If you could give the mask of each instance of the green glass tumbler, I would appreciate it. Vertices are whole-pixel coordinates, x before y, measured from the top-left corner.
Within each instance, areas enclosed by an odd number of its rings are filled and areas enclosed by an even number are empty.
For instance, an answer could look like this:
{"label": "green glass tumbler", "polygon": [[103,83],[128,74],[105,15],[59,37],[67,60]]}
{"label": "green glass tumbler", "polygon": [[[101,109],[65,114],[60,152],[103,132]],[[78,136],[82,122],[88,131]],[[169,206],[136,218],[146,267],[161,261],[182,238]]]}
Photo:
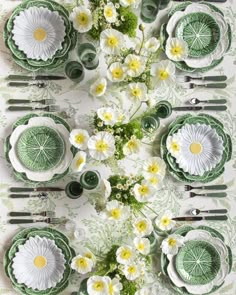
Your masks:
{"label": "green glass tumbler", "polygon": [[92,190],[98,187],[100,183],[100,177],[101,179],[99,172],[94,170],[90,170],[82,173],[79,180],[82,187],[87,190]]}
{"label": "green glass tumbler", "polygon": [[140,16],[143,22],[148,23],[154,22],[158,13],[161,0],[142,0],[141,7],[141,12]]}
{"label": "green glass tumbler", "polygon": [[170,116],[172,112],[172,108],[171,104],[167,101],[163,101],[165,100],[158,102],[157,105],[155,107],[155,116],[156,118],[160,118],[164,119],[169,117]]}
{"label": "green glass tumbler", "polygon": [[94,45],[90,43],[83,43],[79,45],[78,50],[78,55],[80,60],[85,68],[89,70],[92,70],[98,67],[99,63],[98,54],[97,56],[97,51]]}
{"label": "green glass tumbler", "polygon": [[151,133],[153,132],[159,127],[160,123],[159,119],[156,117],[152,115],[147,115],[149,116],[145,116],[141,119],[141,123],[142,129],[146,132]]}
{"label": "green glass tumbler", "polygon": [[76,61],[71,61],[67,63],[65,67],[65,73],[68,78],[75,82],[81,82],[84,78],[85,75],[83,65],[80,63]]}
{"label": "green glass tumbler", "polygon": [[169,4],[171,0],[161,0],[159,8],[161,10],[166,8]]}
{"label": "green glass tumbler", "polygon": [[76,199],[80,197],[81,196],[83,192],[83,188],[81,184],[80,183],[76,181],[71,181],[73,182],[70,182],[66,185],[65,192],[68,197],[72,199]]}

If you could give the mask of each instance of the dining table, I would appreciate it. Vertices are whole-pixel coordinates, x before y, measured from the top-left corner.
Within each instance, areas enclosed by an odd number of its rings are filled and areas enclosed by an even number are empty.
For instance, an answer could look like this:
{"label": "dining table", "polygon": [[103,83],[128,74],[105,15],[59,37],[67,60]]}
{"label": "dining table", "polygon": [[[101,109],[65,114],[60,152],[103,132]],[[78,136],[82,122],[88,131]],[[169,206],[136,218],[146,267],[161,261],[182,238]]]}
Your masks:
{"label": "dining table", "polygon": [[[57,192],[48,192],[48,199],[33,198],[17,199],[9,198],[9,188],[28,186],[15,178],[11,165],[6,160],[4,154],[4,141],[11,131],[15,121],[30,113],[29,111],[8,111],[8,99],[25,99],[30,100],[53,99],[60,108],[58,114],[68,122],[72,129],[77,128],[85,129],[92,133],[93,128],[91,124],[94,114],[101,106],[114,104],[125,110],[127,105],[116,93],[115,87],[111,88],[106,96],[94,97],[89,93],[91,83],[99,76],[106,76],[106,70],[103,52],[99,51],[99,66],[93,70],[85,70],[85,78],[80,82],[75,82],[69,79],[50,81],[46,81],[46,87],[9,87],[6,77],[11,74],[20,75],[35,75],[15,63],[1,36],[0,40],[0,206],[0,294],[7,295],[18,295],[17,291],[13,289],[11,282],[4,272],[3,261],[5,252],[10,246],[12,237],[22,229],[35,226],[31,224],[9,224],[9,211],[41,212],[49,210],[55,212],[57,217],[63,218],[64,223],[56,225],[47,225],[64,233],[70,239],[70,244],[76,251],[82,246],[105,251],[114,244],[119,243],[127,238],[127,228],[122,224],[111,222],[106,222],[95,210],[87,191],[78,199],[68,198],[64,190]],[[156,101],[166,100],[176,107],[185,105],[192,97],[200,100],[225,99],[228,107],[226,111],[173,112],[169,117],[160,121],[160,125],[153,136],[144,141],[138,153],[117,161],[113,160],[108,160],[100,162],[90,159],[85,168],[98,171],[103,179],[115,174],[124,175],[140,173],[144,161],[151,156],[160,156],[160,138],[171,122],[181,115],[188,113],[195,115],[203,112],[213,116],[223,123],[225,132],[232,138],[232,159],[226,163],[224,173],[208,184],[211,185],[227,184],[227,197],[223,198],[206,197],[196,196],[190,199],[189,192],[184,190],[184,183],[180,182],[167,172],[162,188],[156,192],[152,208],[160,217],[168,209],[175,216],[187,216],[192,208],[203,210],[224,208],[228,210],[228,220],[222,221],[201,220],[188,222],[184,221],[177,221],[177,227],[187,224],[196,227],[200,225],[208,226],[215,229],[224,236],[226,244],[231,248],[234,262],[236,255],[236,150],[236,82],[236,6],[234,0],[228,0],[223,3],[212,3],[223,11],[226,18],[232,29],[232,44],[230,50],[225,54],[224,59],[219,65],[203,74],[208,76],[221,75],[227,75],[227,87],[223,89],[199,88],[188,89],[176,82],[172,85],[166,84],[156,88],[155,97]],[[160,247],[158,247],[154,261],[155,266],[147,279],[147,284],[155,284],[157,294],[172,295],[178,294],[170,285],[163,274],[161,268]],[[170,1],[169,5],[158,13],[155,21],[149,24],[144,24],[146,30],[158,36],[161,24],[165,23],[169,10],[180,2]],[[233,262],[232,271],[227,277],[223,286],[215,291],[214,295],[236,295],[236,266]],[[6,21],[16,6],[23,2],[18,0],[0,0],[0,29],[1,35]],[[80,282],[84,277],[78,273],[73,273],[69,279],[69,286],[59,294],[66,295],[78,291]],[[78,174],[70,173],[52,185],[64,189],[69,182],[78,180]],[[64,65],[53,71],[54,75],[65,75]],[[73,50],[68,57],[68,61],[79,59]],[[40,73],[46,75],[52,74],[43,69]],[[61,4],[65,4],[66,0],[56,0]],[[40,223],[36,226],[45,227],[44,223]],[[182,75],[178,69],[176,75]],[[95,40],[95,48],[99,47]]]}

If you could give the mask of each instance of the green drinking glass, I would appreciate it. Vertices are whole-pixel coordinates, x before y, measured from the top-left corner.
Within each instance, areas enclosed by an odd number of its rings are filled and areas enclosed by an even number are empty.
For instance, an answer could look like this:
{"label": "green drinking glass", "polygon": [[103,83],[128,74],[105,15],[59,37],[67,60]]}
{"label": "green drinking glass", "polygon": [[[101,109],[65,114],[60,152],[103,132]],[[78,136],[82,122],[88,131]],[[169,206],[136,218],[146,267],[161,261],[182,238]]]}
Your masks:
{"label": "green drinking glass", "polygon": [[171,0],[161,0],[159,8],[161,10],[166,8],[169,4]]}
{"label": "green drinking glass", "polygon": [[167,101],[160,101],[155,107],[155,116],[156,118],[160,118],[164,119],[170,116],[172,112],[172,108],[171,104]]}
{"label": "green drinking glass", "polygon": [[84,74],[84,69],[82,64],[76,61],[71,61],[67,63],[65,67],[65,73],[68,78],[75,82],[81,82],[84,78],[85,72]]}
{"label": "green drinking glass", "polygon": [[145,116],[141,119],[141,123],[142,129],[146,132],[151,133],[153,132],[159,127],[160,123],[159,119],[156,117],[152,115],[147,115],[149,116]]}
{"label": "green drinking glass", "polygon": [[71,182],[66,185],[65,192],[68,197],[72,199],[76,199],[80,197],[81,196],[83,192],[83,188],[81,184],[80,183],[76,181],[73,181]]}
{"label": "green drinking glass", "polygon": [[154,22],[158,13],[159,9],[160,3],[161,0],[142,0],[141,7],[141,13],[140,15],[143,22],[148,23]]}
{"label": "green drinking glass", "polygon": [[82,173],[79,180],[82,187],[87,190],[92,190],[98,187],[100,183],[100,175],[98,171],[90,170]]}
{"label": "green drinking glass", "polygon": [[97,56],[97,51],[94,45],[90,43],[83,43],[79,45],[78,50],[78,55],[80,60],[85,68],[89,70],[92,70],[98,67],[99,63],[98,54]]}

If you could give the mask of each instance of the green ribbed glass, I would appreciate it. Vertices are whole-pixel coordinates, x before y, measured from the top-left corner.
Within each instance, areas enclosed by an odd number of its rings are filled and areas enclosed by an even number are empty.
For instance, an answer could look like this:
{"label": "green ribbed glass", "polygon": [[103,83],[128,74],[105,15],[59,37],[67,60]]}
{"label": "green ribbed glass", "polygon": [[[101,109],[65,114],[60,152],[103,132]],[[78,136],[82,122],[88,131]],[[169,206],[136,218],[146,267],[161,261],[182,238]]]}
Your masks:
{"label": "green ribbed glass", "polygon": [[65,73],[68,78],[75,82],[81,82],[84,78],[84,69],[82,64],[76,61],[71,61],[67,63],[65,69]]}
{"label": "green ribbed glass", "polygon": [[153,132],[159,127],[160,123],[159,119],[156,117],[152,115],[147,115],[149,116],[145,116],[141,119],[141,123],[142,129],[146,132],[151,133]]}
{"label": "green ribbed glass", "polygon": [[83,192],[83,188],[81,184],[80,183],[76,181],[71,181],[73,182],[68,183],[65,189],[65,192],[68,197],[72,199],[76,199],[80,197],[81,196]]}
{"label": "green ribbed glass", "polygon": [[141,7],[141,12],[140,16],[143,22],[147,23],[151,23],[154,22],[158,13],[161,0],[142,0]]}
{"label": "green ribbed glass", "polygon": [[79,45],[78,50],[78,55],[80,60],[85,68],[89,70],[92,70],[98,67],[99,63],[98,54],[97,56],[97,51],[94,45],[90,43],[83,43]]}
{"label": "green ribbed glass", "polygon": [[98,187],[100,182],[100,175],[98,171],[89,170],[82,173],[79,180],[82,187],[87,190],[92,190]]}
{"label": "green ribbed glass", "polygon": [[164,119],[170,116],[172,112],[172,108],[171,104],[167,101],[160,101],[155,107],[155,115],[157,118],[161,118]]}

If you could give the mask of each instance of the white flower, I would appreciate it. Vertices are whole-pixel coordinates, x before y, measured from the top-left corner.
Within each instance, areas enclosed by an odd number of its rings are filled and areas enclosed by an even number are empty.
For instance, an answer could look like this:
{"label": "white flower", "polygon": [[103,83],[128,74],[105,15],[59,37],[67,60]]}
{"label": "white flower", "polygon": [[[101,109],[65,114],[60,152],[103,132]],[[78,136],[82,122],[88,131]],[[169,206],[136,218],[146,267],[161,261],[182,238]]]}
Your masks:
{"label": "white flower", "polygon": [[125,77],[125,73],[123,67],[123,65],[119,62],[115,62],[114,64],[113,62],[107,71],[107,76],[110,81],[114,82],[118,82],[123,81]]}
{"label": "white flower", "polygon": [[[153,295],[155,294],[151,292],[151,288],[147,287],[145,287],[141,289],[137,291],[136,291],[134,295]],[[156,292],[155,295],[157,295]]]}
{"label": "white flower", "polygon": [[87,149],[87,145],[89,137],[89,135],[87,131],[82,129],[73,129],[70,134],[69,140],[72,145],[81,150],[83,150]]}
{"label": "white flower", "polygon": [[85,274],[89,272],[91,272],[92,268],[93,268],[94,264],[92,260],[86,257],[79,255],[75,257],[74,257],[71,264],[71,268],[75,270],[79,273],[81,274]]}
{"label": "white flower", "polygon": [[148,97],[147,96],[147,86],[143,83],[138,82],[136,83],[130,83],[127,87],[125,91],[126,94],[128,98],[136,102],[147,101]]}
{"label": "white flower", "polygon": [[132,264],[125,265],[124,269],[123,270],[125,276],[128,280],[132,281],[137,279],[141,274],[141,266],[137,264],[132,263]]}
{"label": "white flower", "polygon": [[180,235],[174,234],[173,235],[169,235],[166,239],[164,239],[161,245],[162,251],[165,254],[176,255],[178,252],[179,247],[183,246],[184,242],[184,237]]}
{"label": "white flower", "polygon": [[175,226],[176,222],[177,221],[172,220],[172,213],[169,211],[168,211],[160,218],[162,219],[156,219],[155,223],[157,227],[163,231],[168,231],[170,230]]}
{"label": "white flower", "polygon": [[141,1],[142,0],[120,0],[120,4],[125,7],[131,6],[135,8],[137,8]]}
{"label": "white flower", "polygon": [[97,276],[93,276],[89,278],[87,282],[87,291],[89,295],[108,295],[109,290],[108,283],[109,285],[109,281],[108,277]]}
{"label": "white flower", "polygon": [[145,178],[146,179],[150,179],[151,176],[155,176],[158,175],[163,178],[164,178],[166,171],[166,165],[164,161],[161,158],[157,157],[151,157],[151,158],[145,161],[143,167],[143,175]]}
{"label": "white flower", "polygon": [[104,10],[104,14],[105,18],[108,23],[112,23],[116,22],[117,14],[116,8],[115,7],[113,3],[111,2],[109,2],[106,6],[105,4]]}
{"label": "white flower", "polygon": [[135,253],[132,247],[128,246],[122,246],[118,248],[116,252],[116,258],[118,263],[123,264],[128,264],[132,262],[135,258]]}
{"label": "white flower", "polygon": [[79,252],[80,252],[80,255],[89,259],[92,260],[94,265],[95,265],[96,261],[96,257],[95,256],[88,248],[84,247],[82,247]]}
{"label": "white flower", "polygon": [[116,30],[112,29],[107,29],[103,31],[102,32],[100,36],[100,43],[101,49],[104,53],[109,54],[118,54],[120,51],[121,47],[125,46],[124,45],[124,35],[120,32]]}
{"label": "white flower", "polygon": [[127,112],[123,110],[121,110],[118,115],[118,123],[120,123],[124,124],[129,122],[129,116]]}
{"label": "white flower", "polygon": [[175,157],[180,153],[182,144],[181,141],[181,139],[175,134],[172,136],[168,136],[166,143],[168,151],[172,154],[171,155]]}
{"label": "white flower", "polygon": [[80,151],[78,152],[77,152],[71,164],[71,169],[75,172],[81,172],[86,164],[86,160],[87,154],[85,152],[81,151]]}
{"label": "white flower", "polygon": [[154,197],[155,191],[154,189],[145,179],[141,184],[137,183],[135,184],[134,189],[134,196],[138,202],[146,202],[150,201],[150,199]]}
{"label": "white flower", "polygon": [[109,220],[116,220],[116,221],[120,220],[124,220],[128,218],[129,218],[130,213],[130,209],[128,206],[124,206],[121,202],[118,202],[117,200],[113,200],[107,203],[105,212],[106,216]]}
{"label": "white flower", "polygon": [[91,157],[92,157],[97,160],[104,160],[112,156],[115,152],[115,140],[113,135],[108,132],[99,132],[95,135],[90,137],[89,141],[88,142],[88,147]]}
{"label": "white flower", "polygon": [[90,10],[84,6],[78,6],[80,7],[75,7],[70,15],[70,19],[73,23],[74,28],[79,32],[82,33],[88,32],[92,27],[93,25],[92,14]]}
{"label": "white flower", "polygon": [[123,288],[122,284],[121,284],[119,279],[117,278],[113,278],[112,280],[108,277],[107,276],[108,280],[108,295],[120,295],[120,292]]}
{"label": "white flower", "polygon": [[112,108],[108,107],[106,108],[101,108],[97,110],[97,114],[99,118],[103,121],[105,125],[109,125],[112,126],[117,123],[118,119],[118,112]]}
{"label": "white flower", "polygon": [[110,197],[112,189],[111,190],[111,186],[110,182],[105,179],[102,179],[101,182],[101,190],[106,201],[109,197]]}
{"label": "white flower", "polygon": [[100,97],[100,96],[104,95],[104,94],[106,91],[107,86],[107,82],[106,78],[99,78],[91,85],[90,90],[90,94],[96,97]]}
{"label": "white flower", "polygon": [[125,58],[124,67],[124,68],[128,76],[129,75],[131,77],[137,77],[141,75],[144,72],[146,64],[146,59],[143,57],[134,54],[130,54]]}
{"label": "white flower", "polygon": [[136,248],[140,253],[144,255],[148,255],[150,251],[150,240],[146,238],[136,237],[134,240],[134,244]]}
{"label": "white flower", "polygon": [[164,60],[157,63],[153,63],[151,66],[151,70],[150,71],[152,77],[153,75],[152,81],[154,85],[159,83],[163,83],[166,84],[173,81],[175,74],[175,67],[173,63],[171,61],[167,60]]}
{"label": "white flower", "polygon": [[138,153],[140,150],[141,143],[140,140],[135,137],[133,137],[124,145],[123,150],[124,155],[130,155],[136,153]]}
{"label": "white flower", "polygon": [[149,184],[154,187],[155,190],[157,190],[161,188],[163,183],[163,177],[159,175],[147,175],[146,174],[145,179],[147,182]]}
{"label": "white flower", "polygon": [[166,47],[166,54],[168,58],[174,61],[181,61],[185,60],[188,56],[188,45],[186,42],[186,41],[176,38],[170,38],[167,40]]}
{"label": "white flower", "polygon": [[152,223],[150,219],[141,217],[139,218],[137,218],[133,223],[134,232],[137,236],[141,237],[150,235],[152,233],[153,229]]}
{"label": "white flower", "polygon": [[157,38],[153,37],[152,37],[147,41],[145,43],[144,48],[148,51],[153,53],[157,51],[158,50],[160,46],[160,42]]}

